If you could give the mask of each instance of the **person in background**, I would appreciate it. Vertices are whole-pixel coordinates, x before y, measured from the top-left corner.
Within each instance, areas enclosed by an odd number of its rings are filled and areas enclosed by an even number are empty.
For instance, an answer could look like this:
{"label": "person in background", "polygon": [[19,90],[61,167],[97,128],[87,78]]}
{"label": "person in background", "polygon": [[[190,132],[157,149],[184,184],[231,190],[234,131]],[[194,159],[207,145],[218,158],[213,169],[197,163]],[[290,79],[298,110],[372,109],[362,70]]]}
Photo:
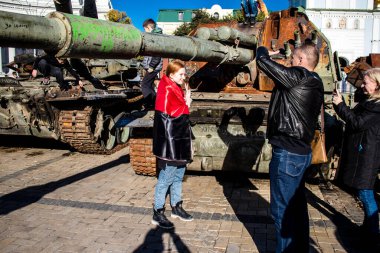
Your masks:
{"label": "person in background", "polygon": [[32,77],[37,77],[37,69],[43,74],[44,78],[43,84],[49,84],[50,76],[55,77],[58,83],[61,90],[66,90],[70,89],[68,82],[64,80],[63,69],[67,69],[72,76],[76,79],[76,84],[83,88],[83,84],[80,77],[70,64],[67,59],[63,59],[57,58],[55,56],[47,54],[48,55],[37,57],[33,65]]}
{"label": "person in background", "polygon": [[255,23],[256,17],[258,13],[258,4],[256,0],[241,0],[241,4],[243,12],[244,18],[244,24],[248,24],[249,22],[252,26]]}
{"label": "person in background", "polygon": [[341,156],[339,173],[338,178],[342,179],[344,184],[355,189],[358,197],[363,204],[364,214],[364,220],[361,229],[365,238],[375,243],[379,238],[379,223],[378,208],[374,194],[374,187],[378,172],[380,168],[380,68],[373,68],[366,71],[364,74],[363,82],[361,86],[361,92],[365,97],[361,96],[358,104],[352,109],[347,106],[342,98],[339,90],[335,90],[333,94],[333,102],[334,108],[337,114],[346,124]]}
{"label": "person in background", "polygon": [[275,86],[272,92],[268,115],[268,121],[267,136],[272,147],[272,158],[269,166],[270,180],[270,209],[275,225],[277,241],[276,252],[309,253],[309,222],[305,189],[304,174],[311,162],[311,144],[317,124],[324,96],[324,90],[322,80],[314,71],[319,59],[319,51],[313,43],[306,43],[294,50],[291,62],[291,67],[286,67],[272,60],[267,49],[263,47],[257,48],[257,63],[259,68],[274,81]]}
{"label": "person in background", "polygon": [[[141,83],[141,87],[144,98],[144,105],[145,109],[149,109],[153,108],[155,103],[156,93],[154,89],[154,82],[157,76],[162,69],[163,63],[162,59],[159,57],[145,56],[142,63],[143,68],[147,71]],[[162,29],[157,27],[156,26],[156,22],[152,19],[148,19],[143,22],[143,27],[145,32],[152,33],[157,33],[162,34]]]}
{"label": "person in background", "polygon": [[177,60],[169,63],[165,74],[160,81],[157,92],[153,131],[153,153],[157,157],[158,181],[155,187],[154,206],[152,223],[166,229],[173,228],[173,223],[169,221],[165,215],[165,201],[168,190],[170,191],[171,217],[180,219],[184,221],[190,221],[194,218],[184,210],[182,206],[182,182],[187,164],[192,160],[191,139],[191,130],[189,118],[189,108],[191,101],[188,86],[186,86],[186,95],[181,87],[184,83],[186,75],[185,66]]}

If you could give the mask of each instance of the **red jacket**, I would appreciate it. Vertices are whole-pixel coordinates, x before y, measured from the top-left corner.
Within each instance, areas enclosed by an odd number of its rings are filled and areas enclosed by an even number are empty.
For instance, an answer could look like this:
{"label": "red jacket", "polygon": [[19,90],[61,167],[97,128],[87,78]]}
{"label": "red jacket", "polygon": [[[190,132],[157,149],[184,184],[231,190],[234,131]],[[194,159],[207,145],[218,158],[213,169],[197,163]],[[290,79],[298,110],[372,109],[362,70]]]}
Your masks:
{"label": "red jacket", "polygon": [[192,160],[191,143],[191,130],[189,116],[189,109],[185,102],[183,89],[174,82],[170,80],[167,76],[163,76],[159,84],[157,93],[153,131],[153,153],[158,157],[165,160],[176,161],[183,161],[188,162]]}
{"label": "red jacket", "polygon": [[180,116],[184,114],[189,114],[189,109],[185,102],[184,95],[182,88],[165,75],[164,75],[161,80],[158,87],[156,98],[155,110],[165,113],[172,117],[176,117]]}

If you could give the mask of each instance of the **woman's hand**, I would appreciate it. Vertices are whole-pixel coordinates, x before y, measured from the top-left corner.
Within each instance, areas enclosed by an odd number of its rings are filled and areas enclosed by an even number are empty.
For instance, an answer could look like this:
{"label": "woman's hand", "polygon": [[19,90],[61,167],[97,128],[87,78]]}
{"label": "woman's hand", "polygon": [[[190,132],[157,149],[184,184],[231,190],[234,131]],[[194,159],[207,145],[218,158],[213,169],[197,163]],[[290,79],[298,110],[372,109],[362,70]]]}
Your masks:
{"label": "woman's hand", "polygon": [[343,103],[342,97],[339,91],[340,90],[336,90],[336,88],[333,93],[333,95],[332,100],[333,104],[337,105],[341,103],[342,101]]}
{"label": "woman's hand", "polygon": [[185,83],[185,101],[187,106],[190,107],[192,101],[191,96],[191,91],[189,86],[188,83]]}
{"label": "woman's hand", "polygon": [[33,69],[31,74],[34,79],[37,75],[37,70],[35,69]]}

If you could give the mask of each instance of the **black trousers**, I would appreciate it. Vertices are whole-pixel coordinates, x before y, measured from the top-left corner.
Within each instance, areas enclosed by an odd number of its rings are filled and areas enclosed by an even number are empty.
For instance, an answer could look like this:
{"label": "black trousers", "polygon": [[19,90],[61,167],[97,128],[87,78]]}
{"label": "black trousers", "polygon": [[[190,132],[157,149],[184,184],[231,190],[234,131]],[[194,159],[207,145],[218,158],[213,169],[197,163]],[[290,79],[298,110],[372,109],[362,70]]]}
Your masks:
{"label": "black trousers", "polygon": [[61,68],[54,66],[50,64],[44,59],[43,59],[39,61],[38,66],[38,70],[42,73],[44,77],[52,76],[55,77],[61,89],[68,89],[69,87],[68,83],[64,80],[63,72]]}
{"label": "black trousers", "polygon": [[154,106],[155,101],[156,93],[154,89],[154,81],[159,72],[160,71],[154,71],[150,73],[148,72],[147,71],[141,83],[141,87],[142,93],[144,97],[144,102],[145,104],[150,106]]}

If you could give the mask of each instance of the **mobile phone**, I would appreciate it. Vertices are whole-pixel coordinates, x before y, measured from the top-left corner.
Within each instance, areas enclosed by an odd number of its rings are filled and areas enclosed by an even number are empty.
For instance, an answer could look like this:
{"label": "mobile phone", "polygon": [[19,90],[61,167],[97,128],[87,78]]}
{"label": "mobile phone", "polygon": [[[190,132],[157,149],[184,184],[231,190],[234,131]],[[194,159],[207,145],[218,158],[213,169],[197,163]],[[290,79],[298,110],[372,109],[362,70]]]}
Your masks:
{"label": "mobile phone", "polygon": [[340,82],[335,82],[335,90],[338,91],[340,90]]}

